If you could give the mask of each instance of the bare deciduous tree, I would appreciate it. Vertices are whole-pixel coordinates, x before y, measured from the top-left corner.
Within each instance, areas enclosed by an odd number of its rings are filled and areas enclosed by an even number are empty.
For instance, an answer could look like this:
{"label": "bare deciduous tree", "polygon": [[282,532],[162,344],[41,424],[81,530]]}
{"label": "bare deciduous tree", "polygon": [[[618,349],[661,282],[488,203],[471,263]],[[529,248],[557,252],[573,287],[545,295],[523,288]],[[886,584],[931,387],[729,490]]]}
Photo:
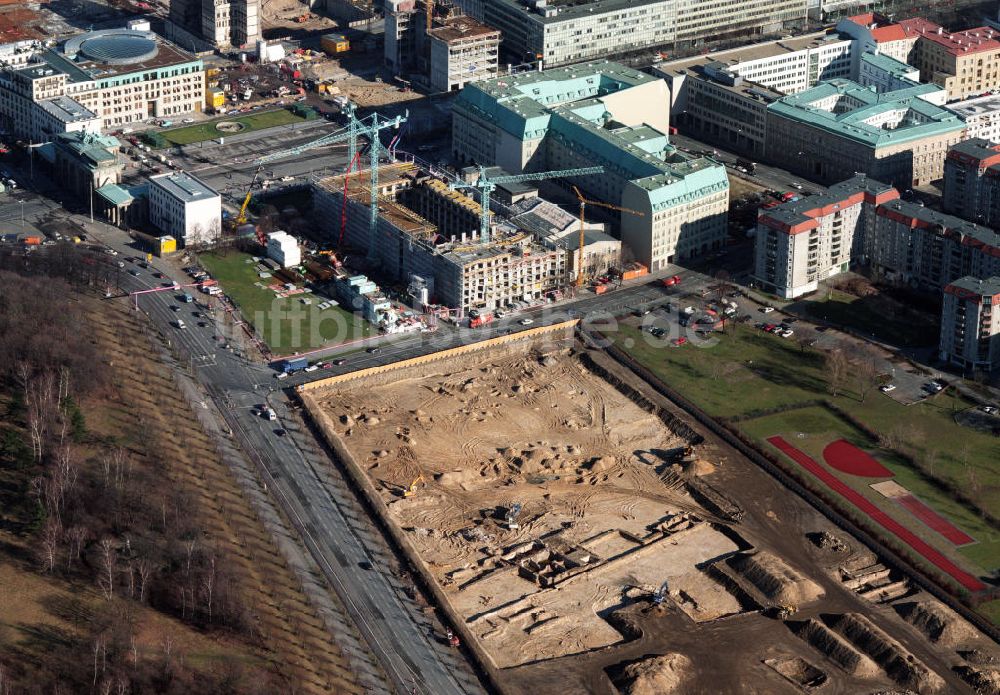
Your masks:
{"label": "bare deciduous tree", "polygon": [[849,366],[848,361],[844,353],[841,349],[837,348],[826,353],[825,358],[825,363],[827,374],[828,385],[831,395],[835,397],[839,395],[844,385]]}
{"label": "bare deciduous tree", "polygon": [[208,565],[202,577],[201,587],[205,603],[208,621],[212,622],[214,593],[217,576],[216,557],[214,554],[209,557]]}
{"label": "bare deciduous tree", "polygon": [[117,551],[114,540],[108,537],[104,537],[99,543],[99,554],[98,558],[99,566],[98,585],[104,594],[106,599],[110,600],[114,596],[115,577],[117,570]]}
{"label": "bare deciduous tree", "polygon": [[135,570],[138,582],[138,599],[140,603],[144,603],[149,582],[155,570],[155,564],[149,559],[144,557],[138,559],[135,565]]}
{"label": "bare deciduous tree", "polygon": [[860,401],[864,403],[871,390],[877,386],[879,373],[878,364],[878,356],[870,349],[860,346],[853,357],[851,369]]}
{"label": "bare deciduous tree", "polygon": [[83,551],[83,547],[90,533],[85,526],[78,525],[74,525],[67,530],[65,534],[67,542],[67,564],[70,565],[75,561],[79,561]]}
{"label": "bare deciduous tree", "polygon": [[50,517],[43,527],[39,540],[41,558],[46,569],[49,572],[53,571],[59,556],[60,544],[63,537],[63,531],[62,526],[57,518]]}

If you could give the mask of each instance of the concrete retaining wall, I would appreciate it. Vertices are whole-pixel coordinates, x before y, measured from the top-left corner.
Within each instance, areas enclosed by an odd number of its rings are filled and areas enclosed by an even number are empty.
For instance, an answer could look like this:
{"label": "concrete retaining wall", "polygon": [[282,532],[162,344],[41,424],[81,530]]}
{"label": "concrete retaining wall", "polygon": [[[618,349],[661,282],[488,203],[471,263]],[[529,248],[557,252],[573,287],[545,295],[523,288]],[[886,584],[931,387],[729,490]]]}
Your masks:
{"label": "concrete retaining wall", "polygon": [[372,385],[377,385],[401,378],[405,375],[405,370],[450,358],[487,350],[496,351],[497,347],[509,346],[523,352],[526,342],[540,342],[547,340],[562,342],[572,340],[574,327],[579,323],[576,319],[552,325],[525,330],[511,334],[443,350],[385,365],[367,368],[310,382],[296,387],[298,393],[340,385],[349,384],[354,381],[363,380]]}

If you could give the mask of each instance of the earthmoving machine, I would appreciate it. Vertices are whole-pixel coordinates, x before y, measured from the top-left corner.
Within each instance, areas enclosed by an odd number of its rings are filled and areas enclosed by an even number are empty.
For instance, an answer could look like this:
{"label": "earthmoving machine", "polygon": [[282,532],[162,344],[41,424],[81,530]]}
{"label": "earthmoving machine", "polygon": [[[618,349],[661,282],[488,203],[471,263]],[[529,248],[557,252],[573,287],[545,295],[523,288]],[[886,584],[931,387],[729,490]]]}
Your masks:
{"label": "earthmoving machine", "polygon": [[522,503],[513,503],[508,509],[505,516],[505,524],[509,530],[516,530],[520,528],[519,522],[516,520],[521,512],[523,507]]}
{"label": "earthmoving machine", "polygon": [[479,191],[480,195],[481,213],[479,243],[486,244],[490,242],[490,223],[491,219],[490,202],[490,196],[499,184],[541,180],[600,174],[604,172],[604,168],[600,166],[503,176],[487,177],[485,167],[480,165],[478,177],[474,183],[456,182],[449,183],[449,188],[453,190],[464,189],[474,189]]}
{"label": "earthmoving machine", "polygon": [[587,205],[591,205],[608,209],[620,212],[624,212],[638,216],[645,216],[645,213],[628,208],[622,207],[607,203],[587,199],[576,186],[571,186],[579,201],[579,234],[578,263],[576,283],[578,287],[583,285],[586,281],[584,270],[585,223],[585,209]]}
{"label": "earthmoving machine", "polygon": [[672,458],[672,463],[692,463],[695,459],[694,450],[691,445],[685,445],[684,447],[672,450],[670,453]]}
{"label": "earthmoving machine", "polygon": [[410,484],[409,486],[404,489],[403,496],[408,498],[414,495],[417,492],[419,483],[425,483],[425,480],[422,474],[419,474]]}
{"label": "earthmoving machine", "polygon": [[665,600],[667,594],[668,586],[665,581],[654,593],[652,597],[652,604],[657,607],[661,606]]}

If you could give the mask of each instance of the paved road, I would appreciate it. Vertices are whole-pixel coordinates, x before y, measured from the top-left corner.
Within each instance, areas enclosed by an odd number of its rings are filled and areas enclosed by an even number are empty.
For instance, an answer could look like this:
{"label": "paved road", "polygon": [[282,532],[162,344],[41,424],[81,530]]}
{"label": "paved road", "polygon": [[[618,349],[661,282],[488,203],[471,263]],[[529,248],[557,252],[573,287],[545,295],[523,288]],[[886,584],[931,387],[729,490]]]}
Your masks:
{"label": "paved road", "polygon": [[[288,512],[304,534],[303,539],[396,691],[406,693],[479,693],[483,688],[460,652],[449,648],[443,640],[444,628],[425,614],[404,590],[408,588],[389,572],[391,552],[378,529],[357,502],[334,466],[329,466],[290,410],[269,369],[246,360],[229,347],[214,319],[203,329],[196,324],[205,319],[191,315],[206,310],[196,304],[177,303],[175,291],[166,290],[140,296],[138,305],[188,359],[201,383],[209,390],[242,447],[259,464],[265,481],[270,480],[273,494],[289,506]],[[135,254],[120,231],[101,226],[89,226],[93,232],[125,255]],[[140,270],[139,278],[126,274],[121,282],[125,289],[145,289],[158,286],[161,281],[152,277],[150,271]],[[273,405],[281,416],[277,424],[251,414],[252,406],[267,401]],[[182,330],[173,325],[181,317],[188,327]],[[277,425],[289,432],[284,437],[276,434]],[[363,562],[371,562],[372,570],[362,569]]]}
{"label": "paved road", "polygon": [[[793,190],[791,184],[797,184],[801,186],[801,190],[811,193],[825,192],[826,188],[780,168],[763,164],[757,164],[755,172],[749,179],[753,182],[773,190],[785,191]],[[739,156],[716,145],[708,144],[682,134],[672,134],[670,138],[671,143],[686,150],[697,152],[708,150],[715,150],[714,159],[731,167],[735,163]]]}
{"label": "paved road", "polygon": [[[682,277],[681,285],[666,288],[656,279],[627,285],[602,295],[595,295],[588,291],[575,298],[535,308],[523,313],[501,319],[490,326],[478,329],[458,328],[444,323],[437,332],[391,336],[381,336],[314,351],[306,355],[312,362],[341,357],[347,361],[342,365],[335,365],[319,371],[295,374],[279,382],[274,378],[278,371],[271,371],[272,380],[286,388],[330,376],[395,362],[485,339],[573,319],[594,320],[611,315],[620,315],[633,309],[651,307],[680,299],[689,294],[698,292],[712,282],[709,277],[691,270],[675,268],[669,274],[676,273]],[[378,352],[373,354],[366,350],[371,346],[378,346]],[[526,326],[520,322],[527,318],[532,322]]]}

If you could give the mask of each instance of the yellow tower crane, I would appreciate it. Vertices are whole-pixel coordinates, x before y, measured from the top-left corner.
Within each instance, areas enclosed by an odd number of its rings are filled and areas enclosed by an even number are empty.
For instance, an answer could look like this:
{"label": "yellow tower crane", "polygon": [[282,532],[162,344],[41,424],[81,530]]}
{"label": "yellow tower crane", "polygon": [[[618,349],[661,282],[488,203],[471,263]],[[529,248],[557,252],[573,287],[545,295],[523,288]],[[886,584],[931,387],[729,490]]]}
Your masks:
{"label": "yellow tower crane", "polygon": [[581,286],[585,283],[584,270],[585,222],[585,209],[587,205],[591,205],[616,211],[629,213],[638,216],[645,216],[645,213],[631,209],[585,198],[578,188],[574,185],[572,188],[579,201],[579,237],[578,260],[578,270],[576,282],[576,286]]}

